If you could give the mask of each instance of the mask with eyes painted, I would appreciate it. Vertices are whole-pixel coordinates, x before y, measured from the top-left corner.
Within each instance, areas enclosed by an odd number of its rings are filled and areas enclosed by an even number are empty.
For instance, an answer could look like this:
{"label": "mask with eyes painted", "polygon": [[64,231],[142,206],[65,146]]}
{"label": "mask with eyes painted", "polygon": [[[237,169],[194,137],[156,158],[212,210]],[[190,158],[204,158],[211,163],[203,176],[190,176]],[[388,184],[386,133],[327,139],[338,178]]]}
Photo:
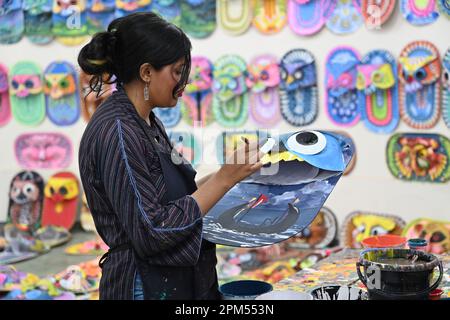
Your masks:
{"label": "mask with eyes painted", "polygon": [[450,178],[450,165],[449,161],[450,151],[450,142],[445,136],[430,134],[396,134],[389,139],[387,150],[387,157],[389,168],[392,174],[398,178],[411,181],[445,182]]}
{"label": "mask with eyes painted", "polygon": [[420,218],[415,220],[414,220],[407,225],[404,230],[403,235],[409,239],[414,238],[419,238],[427,240],[428,244],[426,250],[431,253],[436,254],[443,254],[450,251],[450,222],[446,221],[441,221],[425,218]]}
{"label": "mask with eyes painted", "polygon": [[221,244],[235,246],[256,247],[276,243],[299,233],[313,221],[325,201],[335,186],[352,157],[353,151],[349,140],[345,137],[327,132],[311,131],[301,131],[268,138],[260,142],[261,150],[267,153],[260,159],[264,165],[262,169],[235,185],[209,212],[204,218],[204,226],[203,233],[205,238],[210,241]]}
{"label": "mask with eyes painted", "polygon": [[10,94],[18,97],[19,98],[25,98],[30,95],[34,95],[38,94],[42,92],[42,86],[41,79],[39,75],[15,75],[11,77],[10,86]]}
{"label": "mask with eyes painted", "polygon": [[192,59],[190,76],[189,79],[188,84],[186,87],[186,93],[190,94],[195,93],[199,91],[210,90],[213,82],[212,71],[213,68],[211,62],[207,58],[201,57],[193,57]]}
{"label": "mask with eyes painted", "polygon": [[245,71],[236,64],[229,64],[220,69],[214,70],[214,78],[213,91],[218,99],[223,102],[229,101],[231,99],[236,96],[244,93],[247,89],[245,82]]}
{"label": "mask with eyes painted", "polygon": [[412,127],[419,129],[425,129],[433,127],[438,121],[440,113],[440,94],[441,84],[439,80],[441,75],[441,63],[438,49],[432,43],[425,41],[416,41],[411,43],[403,49],[399,57],[400,107],[400,113],[404,121]]}
{"label": "mask with eyes painted", "polygon": [[392,215],[385,215],[372,213],[358,212],[354,212],[347,216],[344,222],[344,226],[341,239],[343,245],[352,248],[362,248],[361,242],[365,239],[374,236],[386,234],[392,234],[399,235],[406,223],[399,217]]}
{"label": "mask with eyes painted", "polygon": [[280,79],[280,74],[278,64],[274,61],[267,57],[263,56],[258,59],[252,64],[249,64],[247,73],[246,84],[252,91],[256,93],[260,93],[269,88],[273,88],[279,85]]}
{"label": "mask with eyes painted", "polygon": [[14,177],[11,183],[9,197],[10,195],[8,214],[10,222],[18,229],[24,231],[30,231],[37,229],[39,225],[41,213],[43,196],[43,180],[41,176],[35,172],[31,171],[23,171]]}
{"label": "mask with eyes painted", "polygon": [[44,75],[45,81],[44,93],[50,96],[54,99],[58,99],[64,96],[73,94],[76,90],[76,86],[74,77],[69,74],[48,74]]}
{"label": "mask with eyes painted", "polygon": [[42,226],[52,225],[66,228],[67,230],[71,229],[75,221],[77,211],[79,191],[79,184],[76,176],[68,172],[63,172],[54,175],[50,178],[44,190],[45,198],[42,219]]}
{"label": "mask with eyes painted", "polygon": [[53,13],[58,14],[65,17],[73,15],[73,9],[72,11],[73,6],[76,6],[80,13],[86,9],[86,0],[57,0],[55,1],[54,2],[53,9]]}

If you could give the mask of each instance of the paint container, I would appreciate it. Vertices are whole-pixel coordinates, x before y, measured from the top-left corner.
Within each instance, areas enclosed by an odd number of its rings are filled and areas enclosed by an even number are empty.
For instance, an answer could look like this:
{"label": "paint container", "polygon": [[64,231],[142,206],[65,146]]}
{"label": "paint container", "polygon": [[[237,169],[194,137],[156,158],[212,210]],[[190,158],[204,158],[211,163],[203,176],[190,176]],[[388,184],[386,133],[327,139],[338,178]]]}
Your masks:
{"label": "paint container", "polygon": [[440,300],[442,295],[445,292],[441,289],[436,289],[432,291],[429,295],[429,300]]}
{"label": "paint container", "polygon": [[[420,251],[408,249],[366,249],[361,252],[359,259],[356,265],[359,278],[368,289],[368,294],[369,300],[428,300],[430,292],[437,288],[443,277],[443,269],[442,262],[434,255]],[[431,285],[433,278],[433,271],[437,266],[439,269],[439,275],[436,281]],[[361,274],[361,265],[365,269]]]}
{"label": "paint container", "polygon": [[416,250],[425,252],[427,251],[426,249],[428,245],[428,242],[424,239],[419,238],[415,238],[413,239],[409,239],[408,241],[408,245],[411,250]]}
{"label": "paint container", "polygon": [[395,248],[402,249],[404,248],[407,241],[406,237],[398,236],[400,235],[394,235],[387,234],[383,235],[375,236],[364,239],[361,243],[362,244],[364,248]]}
{"label": "paint container", "polygon": [[286,290],[282,291],[272,291],[261,295],[255,298],[257,299],[254,300],[313,300],[313,296],[309,293],[305,292],[298,292],[290,290]]}
{"label": "paint container", "polygon": [[268,283],[263,281],[251,280],[237,280],[239,281],[234,281],[221,285],[219,288],[224,300],[253,300],[257,297],[273,290],[272,285]]}
{"label": "paint container", "polygon": [[367,293],[361,289],[356,287],[349,286],[335,285],[328,285],[314,288],[310,292],[314,300],[367,300]]}

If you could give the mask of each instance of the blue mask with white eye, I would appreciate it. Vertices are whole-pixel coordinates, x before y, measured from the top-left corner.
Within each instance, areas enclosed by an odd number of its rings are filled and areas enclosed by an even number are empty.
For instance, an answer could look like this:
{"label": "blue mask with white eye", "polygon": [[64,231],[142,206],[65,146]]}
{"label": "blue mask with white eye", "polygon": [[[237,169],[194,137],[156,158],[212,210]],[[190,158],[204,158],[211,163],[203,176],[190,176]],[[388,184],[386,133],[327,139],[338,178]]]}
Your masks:
{"label": "blue mask with white eye", "polygon": [[353,156],[354,149],[349,138],[332,133],[317,131],[300,131],[266,138],[259,142],[261,152],[265,153],[261,160],[265,164],[260,170],[237,184],[212,208],[204,218],[203,235],[205,239],[215,243],[233,246],[250,247],[258,247],[276,243],[298,234],[307,228],[315,218]]}

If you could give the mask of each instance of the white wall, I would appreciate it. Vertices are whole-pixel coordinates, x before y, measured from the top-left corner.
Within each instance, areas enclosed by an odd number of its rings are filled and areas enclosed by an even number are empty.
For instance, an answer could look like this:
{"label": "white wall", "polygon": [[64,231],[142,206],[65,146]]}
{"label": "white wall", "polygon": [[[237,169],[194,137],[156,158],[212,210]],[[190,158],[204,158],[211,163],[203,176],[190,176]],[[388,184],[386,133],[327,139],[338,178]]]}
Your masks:
{"label": "white wall", "polygon": [[[403,19],[397,6],[395,13],[389,22],[378,31],[369,31],[363,27],[357,32],[351,35],[339,36],[331,33],[326,29],[311,37],[301,37],[296,35],[287,26],[281,33],[269,36],[261,34],[251,28],[246,34],[236,37],[229,36],[220,28],[209,38],[202,40],[193,39],[193,55],[205,55],[213,61],[224,54],[240,54],[247,62],[256,55],[270,53],[280,58],[287,51],[294,48],[306,48],[314,54],[317,62],[319,90],[319,117],[309,128],[328,130],[339,129],[328,120],[324,112],[324,64],[327,53],[336,46],[345,44],[354,46],[362,54],[377,48],[388,49],[397,57],[405,45],[414,40],[426,39],[435,44],[442,54],[450,45],[450,21],[442,17],[433,24],[421,27],[412,26]],[[357,163],[352,173],[342,178],[325,204],[337,214],[341,223],[347,214],[355,210],[362,210],[401,215],[406,221],[422,216],[450,220],[450,184],[411,183],[398,180],[391,175],[385,162],[385,150],[389,135],[379,135],[371,132],[360,122],[358,125],[347,130],[354,139],[357,149]],[[55,126],[47,118],[39,127],[29,128],[19,124],[13,119],[9,124],[0,129],[0,222],[6,219],[9,183],[12,177],[21,170],[15,159],[13,149],[15,137],[24,132],[62,132],[71,137],[76,152],[85,124],[81,118],[74,126],[64,128]],[[0,61],[9,66],[20,60],[31,59],[37,62],[44,68],[52,61],[62,59],[76,63],[77,53],[81,47],[67,47],[55,42],[47,46],[39,47],[24,39],[18,44],[0,47]],[[449,131],[441,118],[435,128],[421,132],[432,132],[449,136]],[[203,165],[198,168],[199,177],[217,168],[217,166]],[[208,130],[209,135],[216,135],[221,129],[219,125],[213,124]],[[411,132],[415,130],[401,123],[395,132]],[[48,170],[37,170],[47,180],[56,171]],[[68,170],[78,173],[77,154]],[[283,131],[296,130],[284,121],[278,129]],[[176,129],[181,130],[190,128],[182,122]],[[249,120],[245,128],[252,128],[252,124]]]}

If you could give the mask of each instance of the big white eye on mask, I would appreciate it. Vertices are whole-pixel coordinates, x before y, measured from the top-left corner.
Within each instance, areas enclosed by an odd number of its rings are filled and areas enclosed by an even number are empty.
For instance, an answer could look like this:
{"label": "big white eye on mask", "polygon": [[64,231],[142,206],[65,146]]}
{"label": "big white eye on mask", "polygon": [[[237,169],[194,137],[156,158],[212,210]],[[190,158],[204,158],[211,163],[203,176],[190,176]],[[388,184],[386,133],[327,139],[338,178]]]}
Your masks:
{"label": "big white eye on mask", "polygon": [[303,131],[293,135],[289,137],[286,143],[287,148],[301,154],[310,155],[314,155],[319,153],[326,148],[326,137],[321,133],[317,131]]}

